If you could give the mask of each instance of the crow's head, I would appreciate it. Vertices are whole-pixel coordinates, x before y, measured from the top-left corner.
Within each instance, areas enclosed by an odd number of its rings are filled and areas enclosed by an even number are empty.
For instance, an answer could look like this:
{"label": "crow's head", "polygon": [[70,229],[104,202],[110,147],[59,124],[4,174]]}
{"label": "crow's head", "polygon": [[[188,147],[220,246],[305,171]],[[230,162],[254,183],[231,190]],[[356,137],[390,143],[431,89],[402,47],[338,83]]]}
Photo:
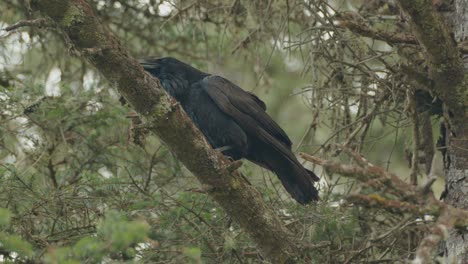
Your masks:
{"label": "crow's head", "polygon": [[168,57],[164,57],[162,58],[151,58],[138,60],[144,69],[154,76],[158,78],[166,91],[178,101],[182,101],[186,99],[189,94],[191,85],[199,81],[209,75],[196,69],[187,64],[180,61],[174,58]]}
{"label": "crow's head", "polygon": [[209,75],[196,69],[189,65],[174,58],[170,57],[163,57],[161,58],[152,58],[140,59],[139,61],[143,68],[154,76],[160,79],[171,78],[175,78],[185,80],[191,83],[198,81]]}

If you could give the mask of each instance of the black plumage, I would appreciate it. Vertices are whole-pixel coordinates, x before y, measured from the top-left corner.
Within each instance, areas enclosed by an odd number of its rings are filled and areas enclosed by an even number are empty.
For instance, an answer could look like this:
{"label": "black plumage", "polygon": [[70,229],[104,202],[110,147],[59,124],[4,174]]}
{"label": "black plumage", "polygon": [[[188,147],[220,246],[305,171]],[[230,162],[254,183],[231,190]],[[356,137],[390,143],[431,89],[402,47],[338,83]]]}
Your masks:
{"label": "black plumage", "polygon": [[156,59],[145,59],[140,61],[144,69],[159,79],[165,90],[179,102],[192,120],[197,125],[213,148],[222,149],[223,154],[229,156],[235,160],[245,158],[277,174],[283,185],[293,198],[301,204],[305,204],[318,199],[318,193],[312,182],[319,179],[313,172],[306,169],[302,166],[291,151],[291,142],[287,135],[279,126],[266,112],[266,105],[255,95],[242,89],[228,80],[221,77],[208,74],[200,71],[174,58],[167,57]]}

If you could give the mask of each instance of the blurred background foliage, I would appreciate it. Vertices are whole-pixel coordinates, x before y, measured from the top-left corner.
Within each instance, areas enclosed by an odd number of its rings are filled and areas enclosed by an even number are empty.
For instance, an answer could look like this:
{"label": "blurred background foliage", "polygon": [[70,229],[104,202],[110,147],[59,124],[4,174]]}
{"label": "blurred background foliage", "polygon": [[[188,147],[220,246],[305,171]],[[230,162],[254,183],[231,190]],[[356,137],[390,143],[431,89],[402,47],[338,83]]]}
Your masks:
{"label": "blurred background foliage", "polygon": [[[90,65],[73,56],[74,51],[52,27],[30,27],[8,32],[2,31],[0,37],[0,253],[3,262],[89,263],[132,262],[161,263],[256,263],[263,261],[251,241],[208,196],[200,192],[198,183],[155,136],[148,136],[141,147],[132,142],[132,110],[119,101],[119,95]],[[323,1],[315,0],[255,1],[233,0],[91,0],[103,23],[115,32],[136,58],[172,56],[208,72],[221,75],[256,94],[266,102],[269,114],[288,132],[296,150],[331,159],[351,160],[339,152],[335,144],[344,144],[361,153],[372,162],[408,180],[410,172],[407,158],[412,146],[411,123],[406,110],[408,98],[399,66],[400,62],[419,63],[418,50],[410,45],[397,47],[355,35],[337,24],[340,14],[347,11],[357,12],[375,27],[385,30],[402,30],[401,17],[392,1],[337,0]],[[242,170],[286,223],[311,249],[304,252],[315,263],[397,263],[411,256],[419,238],[419,231],[425,228],[424,221],[402,215],[391,215],[379,210],[367,210],[343,203],[343,196],[361,190],[354,181],[313,168],[321,177],[320,188],[322,201],[304,208],[289,198],[274,175],[245,162]],[[1,29],[20,20],[40,17],[31,11],[27,0],[2,0]],[[439,194],[443,185],[434,187]],[[433,118],[433,126],[437,128],[437,119]]]}

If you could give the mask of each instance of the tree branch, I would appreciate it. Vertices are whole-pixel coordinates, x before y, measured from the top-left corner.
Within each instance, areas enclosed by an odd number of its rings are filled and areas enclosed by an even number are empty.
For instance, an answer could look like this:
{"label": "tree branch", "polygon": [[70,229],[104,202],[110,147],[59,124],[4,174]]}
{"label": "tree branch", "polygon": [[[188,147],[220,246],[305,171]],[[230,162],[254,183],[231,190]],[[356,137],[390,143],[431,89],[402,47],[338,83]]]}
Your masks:
{"label": "tree branch", "polygon": [[[350,12],[345,13],[337,15],[339,22],[340,22],[337,26],[344,28],[346,28],[356,34],[366,37],[374,39],[383,41],[389,44],[406,44],[419,45],[418,41],[412,34],[403,32],[402,33],[396,32],[392,32],[381,30],[375,29],[370,26],[356,13]],[[460,42],[457,46],[461,53],[468,54],[468,41],[463,41],[465,42]]]}
{"label": "tree branch", "polygon": [[447,231],[454,228],[466,229],[468,225],[468,211],[450,206],[436,199],[432,193],[427,191],[433,180],[429,179],[427,183],[421,188],[407,183],[403,181],[395,175],[386,171],[382,168],[369,163],[359,154],[345,148],[345,152],[355,159],[358,165],[343,164],[333,161],[325,160],[303,153],[300,155],[306,160],[322,166],[327,171],[340,174],[347,177],[352,177],[360,181],[362,185],[375,192],[367,195],[361,194],[356,194],[350,195],[347,199],[348,202],[368,208],[379,208],[393,213],[406,214],[411,214],[414,218],[426,215],[430,215],[438,219],[430,228],[430,232],[421,242],[415,256],[413,263],[429,263],[436,247],[439,241],[446,237]]}
{"label": "tree branch", "polygon": [[93,9],[86,0],[32,0],[32,7],[53,19],[80,55],[96,67],[112,84],[116,86],[119,92],[143,118],[152,132],[156,133],[167,146],[198,179],[202,184],[213,187],[209,193],[227,213],[234,220],[244,229],[257,244],[263,256],[267,258],[274,263],[282,263],[294,255],[298,255],[297,245],[283,223],[270,207],[266,206],[258,192],[244,180],[238,172],[230,170],[230,162],[221,154],[211,148],[201,133],[191,121],[178,103],[163,90],[159,81],[144,71],[137,61],[133,58],[111,31],[100,22]]}
{"label": "tree branch", "polygon": [[39,18],[41,19],[27,20],[23,20],[19,21],[16,23],[3,29],[4,30],[8,32],[8,31],[12,31],[21,27],[39,27],[39,28],[48,26],[52,26],[49,20],[48,20],[44,18]]}
{"label": "tree branch", "polygon": [[406,33],[389,32],[372,28],[357,14],[352,12],[346,12],[348,13],[341,14],[338,18],[340,22],[339,26],[344,27],[348,29],[353,32],[362,36],[384,41],[390,44],[411,44],[418,45],[418,41],[413,35]]}
{"label": "tree branch", "polygon": [[437,12],[432,3],[432,0],[416,0],[412,1],[402,0],[397,0],[398,4],[403,11],[409,15],[413,33],[426,52],[429,69],[429,76],[434,82],[433,92],[441,98],[449,107],[453,112],[463,111],[468,101],[468,94],[466,91],[466,86],[462,84],[464,81],[464,69],[462,60],[456,44],[452,37],[443,17]]}

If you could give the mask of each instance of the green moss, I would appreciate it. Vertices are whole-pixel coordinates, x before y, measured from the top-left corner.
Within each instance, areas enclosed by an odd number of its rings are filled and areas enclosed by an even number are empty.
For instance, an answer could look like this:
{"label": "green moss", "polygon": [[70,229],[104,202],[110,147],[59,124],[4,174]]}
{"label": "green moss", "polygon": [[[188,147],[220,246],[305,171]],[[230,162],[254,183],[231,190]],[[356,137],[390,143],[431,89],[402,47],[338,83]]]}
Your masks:
{"label": "green moss", "polygon": [[468,107],[468,74],[465,74],[464,78],[462,83],[458,85],[457,89],[462,97],[461,99],[464,107],[466,110]]}
{"label": "green moss", "polygon": [[231,177],[230,186],[232,189],[236,190],[240,188],[241,186],[240,182],[235,178],[233,177]]}
{"label": "green moss", "polygon": [[73,26],[74,24],[81,23],[84,21],[84,14],[82,9],[74,5],[72,5],[67,8],[63,17],[61,21],[61,24],[67,28]]}
{"label": "green moss", "polygon": [[173,105],[171,101],[168,96],[162,96],[160,99],[159,103],[154,107],[154,109],[148,116],[155,122],[163,117],[173,110]]}

